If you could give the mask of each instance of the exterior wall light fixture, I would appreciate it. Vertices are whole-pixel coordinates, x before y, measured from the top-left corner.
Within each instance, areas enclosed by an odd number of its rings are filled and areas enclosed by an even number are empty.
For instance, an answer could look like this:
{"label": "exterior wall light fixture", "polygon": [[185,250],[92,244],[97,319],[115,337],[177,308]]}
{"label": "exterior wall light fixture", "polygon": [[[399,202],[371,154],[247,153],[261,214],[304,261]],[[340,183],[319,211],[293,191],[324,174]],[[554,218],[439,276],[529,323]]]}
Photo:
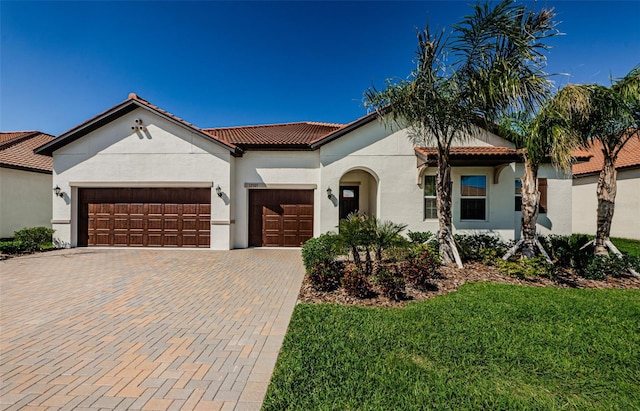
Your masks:
{"label": "exterior wall light fixture", "polygon": [[222,191],[220,186],[218,185],[215,189],[217,196],[221,198],[223,195]]}
{"label": "exterior wall light fixture", "polygon": [[332,190],[329,186],[326,191],[327,192],[327,196],[330,200],[332,197]]}
{"label": "exterior wall light fixture", "polygon": [[62,198],[64,195],[64,194],[61,189],[57,184],[53,190],[55,194],[55,195]]}

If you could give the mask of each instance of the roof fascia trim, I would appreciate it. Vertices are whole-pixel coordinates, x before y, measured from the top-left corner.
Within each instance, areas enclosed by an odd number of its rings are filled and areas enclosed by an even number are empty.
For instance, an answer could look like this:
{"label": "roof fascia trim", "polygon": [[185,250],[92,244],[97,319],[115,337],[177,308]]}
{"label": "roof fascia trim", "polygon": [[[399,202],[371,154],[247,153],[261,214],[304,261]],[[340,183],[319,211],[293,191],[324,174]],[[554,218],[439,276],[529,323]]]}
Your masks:
{"label": "roof fascia trim", "polygon": [[337,130],[331,133],[319,140],[309,145],[311,149],[315,150],[323,145],[335,140],[338,138],[371,122],[379,117],[379,113],[375,111],[360,118],[349,124],[343,128]]}
{"label": "roof fascia trim", "polygon": [[228,146],[194,127],[190,127],[155,109],[134,99],[128,99],[94,118],[71,129],[48,143],[41,146],[34,150],[34,153],[52,156],[54,150],[56,150],[117,119],[137,108],[143,108],[189,131],[193,132],[210,141],[212,141],[231,152],[234,157],[242,156],[242,151]]}

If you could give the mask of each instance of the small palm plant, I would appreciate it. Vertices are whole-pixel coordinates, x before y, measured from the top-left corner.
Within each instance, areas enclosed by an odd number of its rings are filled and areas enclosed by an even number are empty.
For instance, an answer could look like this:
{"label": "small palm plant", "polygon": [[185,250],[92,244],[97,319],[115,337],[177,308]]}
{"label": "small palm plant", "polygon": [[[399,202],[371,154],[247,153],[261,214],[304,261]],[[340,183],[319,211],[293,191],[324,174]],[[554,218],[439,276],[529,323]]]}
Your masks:
{"label": "small palm plant", "polygon": [[355,212],[350,214],[344,219],[340,220],[338,228],[339,228],[339,233],[343,240],[345,246],[350,249],[353,256],[354,263],[358,269],[361,269],[362,264],[360,256],[360,252],[359,248],[362,244],[362,232],[365,226],[364,219]]}
{"label": "small palm plant", "polygon": [[374,216],[370,216],[366,218],[365,223],[371,236],[371,243],[375,250],[376,266],[376,273],[380,271],[382,260],[382,251],[396,244],[401,241],[401,232],[405,230],[407,226],[406,224],[400,224],[389,221],[380,221]]}

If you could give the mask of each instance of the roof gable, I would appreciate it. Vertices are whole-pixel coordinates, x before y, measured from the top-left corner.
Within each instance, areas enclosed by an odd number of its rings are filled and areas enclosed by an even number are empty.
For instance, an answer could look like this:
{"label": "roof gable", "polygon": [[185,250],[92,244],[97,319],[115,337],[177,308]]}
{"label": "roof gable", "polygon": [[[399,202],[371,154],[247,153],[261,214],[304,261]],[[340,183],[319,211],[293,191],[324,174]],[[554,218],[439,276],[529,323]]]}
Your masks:
{"label": "roof gable", "polygon": [[229,150],[233,156],[239,156],[243,152],[236,146],[230,143],[220,140],[187,122],[167,112],[139,97],[135,93],[130,93],[128,99],[110,108],[88,120],[62,134],[52,141],[37,149],[35,153],[51,156],[54,151],[78,139],[131,112],[137,108],[143,108],[184,128],[208,140],[213,141]]}
{"label": "roof gable", "polygon": [[34,153],[35,149],[53,140],[55,138],[48,134],[37,131],[23,131],[21,132],[4,132],[0,133],[0,167],[17,169],[45,173],[52,173],[52,161],[51,157]]}

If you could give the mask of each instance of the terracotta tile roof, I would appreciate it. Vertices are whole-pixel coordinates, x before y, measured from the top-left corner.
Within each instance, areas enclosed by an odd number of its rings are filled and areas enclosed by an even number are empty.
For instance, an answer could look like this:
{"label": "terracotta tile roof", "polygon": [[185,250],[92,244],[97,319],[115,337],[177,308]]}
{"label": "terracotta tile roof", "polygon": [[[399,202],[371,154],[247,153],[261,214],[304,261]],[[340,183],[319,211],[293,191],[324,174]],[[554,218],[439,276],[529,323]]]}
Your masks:
{"label": "terracotta tile roof", "polygon": [[340,124],[313,122],[297,122],[291,123],[262,125],[204,129],[204,131],[221,140],[232,144],[244,146],[277,146],[281,145],[296,146],[307,146],[316,141],[340,129],[344,126]]}
{"label": "terracotta tile roof", "polygon": [[51,157],[34,153],[34,149],[53,140],[53,136],[36,131],[28,131],[24,132],[5,132],[0,133],[0,166],[5,167],[52,173],[53,162]]}
{"label": "terracotta tile roof", "polygon": [[[604,156],[602,152],[602,143],[598,140],[593,140],[587,148],[587,150],[591,157],[589,161],[573,165],[573,174],[576,176],[599,173],[602,168],[604,161]],[[615,165],[617,170],[629,168],[640,168],[640,132],[636,132],[625,145],[623,149],[619,154]]]}
{"label": "terracotta tile roof", "polygon": [[[466,147],[451,147],[450,152],[452,156],[466,157],[467,156],[511,156],[518,155],[518,150],[511,148],[499,146],[468,146]],[[415,150],[418,153],[428,157],[437,156],[437,147],[416,147]]]}
{"label": "terracotta tile roof", "polygon": [[29,135],[30,134],[36,133],[36,131],[16,131],[12,132],[0,132],[0,145],[11,140]]}

